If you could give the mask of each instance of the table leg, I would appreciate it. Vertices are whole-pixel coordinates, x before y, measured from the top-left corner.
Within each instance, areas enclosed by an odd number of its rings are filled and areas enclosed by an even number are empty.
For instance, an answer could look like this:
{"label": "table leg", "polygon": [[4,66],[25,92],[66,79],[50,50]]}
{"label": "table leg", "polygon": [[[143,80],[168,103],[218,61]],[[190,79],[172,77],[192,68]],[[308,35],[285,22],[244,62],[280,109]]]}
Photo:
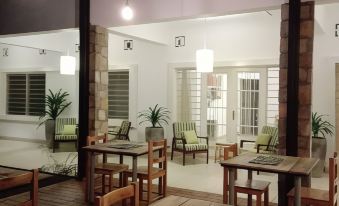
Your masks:
{"label": "table leg", "polygon": [[132,182],[137,182],[137,156],[133,156],[132,173],[133,172],[132,178]]}
{"label": "table leg", "polygon": [[[119,187],[123,187],[123,174],[121,171],[119,174]],[[119,163],[122,164],[123,164],[123,155],[119,155]]]}
{"label": "table leg", "polygon": [[301,177],[299,176],[295,176],[294,185],[295,183],[294,187],[295,185],[294,204],[296,206],[300,206],[301,204],[301,197],[300,192],[301,194],[300,190],[301,192]]}
{"label": "table leg", "polygon": [[[248,203],[247,204],[248,206],[252,206],[252,195],[248,194],[248,201],[247,199]],[[248,180],[252,180],[252,170],[248,170]]]}
{"label": "table leg", "polygon": [[223,181],[223,203],[226,204],[228,203],[228,189],[229,185],[228,187],[229,181],[228,172],[228,168],[224,167],[223,168],[224,172],[223,176],[224,174]]}
{"label": "table leg", "polygon": [[89,182],[89,186],[88,193],[89,191],[88,198],[89,196],[89,200],[92,204],[94,201],[94,178],[95,162],[95,157],[94,152],[91,152],[89,153],[90,157],[90,165]]}
{"label": "table leg", "polygon": [[233,205],[234,203],[234,193],[235,177],[235,169],[233,168],[229,168],[229,204]]}

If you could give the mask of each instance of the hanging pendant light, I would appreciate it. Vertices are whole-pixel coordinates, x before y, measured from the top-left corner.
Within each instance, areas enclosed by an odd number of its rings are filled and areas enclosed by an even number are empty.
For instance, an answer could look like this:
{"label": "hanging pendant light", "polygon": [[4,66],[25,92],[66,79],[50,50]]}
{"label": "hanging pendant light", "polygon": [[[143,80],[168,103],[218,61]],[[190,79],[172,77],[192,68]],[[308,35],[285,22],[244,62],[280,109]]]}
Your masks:
{"label": "hanging pendant light", "polygon": [[[214,60],[214,51],[206,48],[206,30],[208,30],[205,27],[204,39],[204,48],[196,51],[196,68],[197,72],[207,73],[209,72],[213,72]],[[206,18],[204,21],[205,26],[206,27]]]}
{"label": "hanging pendant light", "polygon": [[76,58],[72,56],[69,55],[69,53],[68,51],[66,56],[61,56],[60,59],[60,74],[67,75],[75,75],[76,63]]}
{"label": "hanging pendant light", "polygon": [[134,13],[130,6],[129,7],[129,3],[128,0],[126,0],[126,3],[124,7],[121,11],[121,14],[123,18],[124,19],[128,21],[130,20],[134,17]]}

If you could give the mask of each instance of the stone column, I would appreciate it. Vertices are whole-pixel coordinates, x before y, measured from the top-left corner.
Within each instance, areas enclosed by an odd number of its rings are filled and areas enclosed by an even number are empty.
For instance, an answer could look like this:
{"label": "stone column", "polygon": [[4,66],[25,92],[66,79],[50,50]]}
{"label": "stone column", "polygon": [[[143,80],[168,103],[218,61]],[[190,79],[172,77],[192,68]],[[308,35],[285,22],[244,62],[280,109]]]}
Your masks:
{"label": "stone column", "polygon": [[[301,3],[300,20],[300,40],[299,63],[299,79],[298,110],[298,156],[303,157],[310,157],[311,151],[311,115],[312,93],[312,64],[313,48],[314,26],[314,1],[310,2],[305,2]],[[286,152],[286,125],[287,103],[287,77],[288,67],[287,69],[288,61],[288,31],[289,9],[289,4],[283,4],[281,12],[282,22],[281,22],[280,63],[280,81],[279,104],[279,153],[284,155]]]}
{"label": "stone column", "polygon": [[90,40],[89,77],[90,88],[89,95],[89,135],[98,135],[102,134],[107,133],[108,129],[108,33],[107,29],[94,25],[90,25]]}

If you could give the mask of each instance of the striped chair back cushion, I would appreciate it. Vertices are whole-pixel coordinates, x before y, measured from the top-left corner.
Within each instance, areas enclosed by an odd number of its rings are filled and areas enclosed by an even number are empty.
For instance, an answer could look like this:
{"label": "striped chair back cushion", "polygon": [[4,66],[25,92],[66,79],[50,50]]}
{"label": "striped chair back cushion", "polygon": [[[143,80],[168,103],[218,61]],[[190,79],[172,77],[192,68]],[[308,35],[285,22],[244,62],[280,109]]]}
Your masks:
{"label": "striped chair back cushion", "polygon": [[193,122],[176,122],[174,123],[173,124],[173,131],[174,137],[178,138],[182,138],[182,132],[184,131],[188,131],[192,130],[196,131],[196,124]]}
{"label": "striped chair back cushion", "polygon": [[55,134],[61,134],[63,132],[64,126],[65,125],[76,125],[76,118],[58,118],[56,119]]}
{"label": "striped chair back cushion", "polygon": [[278,143],[278,129],[277,127],[267,126],[263,126],[262,131],[262,133],[266,134],[270,134],[271,136],[271,138],[268,149],[272,149],[275,148],[275,147]]}
{"label": "striped chair back cushion", "polygon": [[120,132],[121,135],[128,135],[130,126],[131,124],[131,122],[127,121],[123,121],[121,125]]}

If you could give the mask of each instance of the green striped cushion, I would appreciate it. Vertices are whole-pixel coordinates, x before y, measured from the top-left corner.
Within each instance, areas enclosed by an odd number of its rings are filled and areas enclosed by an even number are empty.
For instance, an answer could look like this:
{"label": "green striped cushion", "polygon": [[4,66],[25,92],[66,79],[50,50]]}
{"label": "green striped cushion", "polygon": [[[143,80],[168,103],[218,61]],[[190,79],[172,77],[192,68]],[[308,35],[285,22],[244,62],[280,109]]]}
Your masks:
{"label": "green striped cushion", "polygon": [[55,140],[64,141],[68,141],[77,140],[77,135],[55,135]]}
{"label": "green striped cushion", "polygon": [[[206,150],[208,149],[208,145],[206,144],[185,144],[186,151],[193,151],[202,150]],[[177,144],[177,148],[180,149],[184,150],[183,149],[183,144]]]}
{"label": "green striped cushion", "polygon": [[272,149],[275,148],[278,143],[278,129],[277,127],[267,126],[263,126],[262,131],[262,133],[266,134],[270,134],[272,136],[270,142],[269,141],[269,145],[268,149]]}

